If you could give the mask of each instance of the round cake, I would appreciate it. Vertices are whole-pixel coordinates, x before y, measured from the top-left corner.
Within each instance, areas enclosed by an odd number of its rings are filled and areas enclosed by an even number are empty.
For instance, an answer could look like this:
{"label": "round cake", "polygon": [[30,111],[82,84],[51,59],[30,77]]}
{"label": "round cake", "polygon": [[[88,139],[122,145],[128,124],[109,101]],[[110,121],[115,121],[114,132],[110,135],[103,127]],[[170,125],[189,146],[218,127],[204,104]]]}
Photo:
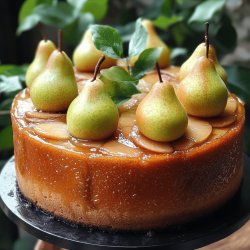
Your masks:
{"label": "round cake", "polygon": [[[243,171],[243,129],[245,116],[243,102],[229,92],[225,110],[222,114],[214,118],[199,118],[188,115],[188,125],[185,134],[178,139],[171,142],[158,142],[150,139],[141,134],[136,123],[136,110],[138,106],[157,79],[156,71],[151,71],[138,84],[139,94],[135,94],[119,108],[119,120],[116,132],[110,137],[104,140],[94,141],[78,139],[69,134],[66,122],[66,113],[38,111],[31,100],[29,89],[25,89],[15,97],[11,112],[14,138],[15,161],[17,182],[23,196],[40,208],[60,218],[76,223],[104,228],[109,228],[121,230],[137,230],[161,228],[174,224],[186,222],[208,214],[217,209],[228,201],[237,191],[241,183]],[[162,77],[170,82],[174,88],[178,88],[179,81],[178,77],[179,67],[169,67],[162,70]],[[86,82],[93,75],[75,72],[79,93]]]}

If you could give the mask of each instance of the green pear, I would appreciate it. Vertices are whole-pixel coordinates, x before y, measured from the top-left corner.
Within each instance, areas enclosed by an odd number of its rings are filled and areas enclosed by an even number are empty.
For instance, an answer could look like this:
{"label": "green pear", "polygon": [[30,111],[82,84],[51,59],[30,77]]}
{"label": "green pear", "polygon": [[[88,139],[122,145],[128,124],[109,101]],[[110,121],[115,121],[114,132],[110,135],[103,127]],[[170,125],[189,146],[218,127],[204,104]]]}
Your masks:
{"label": "green pear", "polygon": [[[75,66],[78,71],[91,72],[93,72],[97,63],[99,59],[103,54],[101,51],[97,50],[92,40],[92,34],[90,30],[87,30],[83,36],[83,37],[80,43],[76,48],[73,54],[73,62]],[[110,58],[106,56],[106,60],[102,63],[101,68],[108,68],[114,65],[116,65],[116,60]]]}
{"label": "green pear", "polygon": [[219,115],[224,111],[227,102],[228,94],[227,88],[225,84],[219,75],[215,68],[213,61],[205,57],[200,57],[196,62],[192,70],[180,83],[176,94],[186,110],[188,114],[195,116],[204,117],[211,117]]}
{"label": "green pear", "polygon": [[150,91],[147,95],[141,102],[138,106],[136,113],[136,121],[139,129],[142,134],[151,139],[156,141],[163,142],[167,142],[175,140],[182,136],[185,132],[188,122],[188,118],[186,112],[176,96],[173,86],[168,83],[164,81],[155,83]]}
{"label": "green pear", "polygon": [[82,91],[78,97],[74,99],[72,103],[71,103],[67,112],[67,123],[68,129],[71,135],[77,138],[88,140],[101,140],[106,138],[112,135],[116,131],[118,123],[119,115],[118,110],[115,104],[107,93],[103,83],[99,78],[95,80],[86,82]]}
{"label": "green pear", "polygon": [[47,64],[44,70],[38,77],[36,77],[32,84],[30,92],[31,99],[35,107],[39,110],[53,112],[65,111],[74,98],[78,95],[78,91],[73,69],[73,65],[68,57],[65,53],[58,50],[55,50],[51,55],[48,60]]}
{"label": "green pear", "polygon": [[[163,42],[156,32],[153,25],[152,21],[145,19],[142,22],[142,24],[145,28],[148,34],[148,36],[145,49],[150,48],[158,48],[156,47],[162,48],[162,51],[160,56],[157,62],[159,63],[160,68],[164,68],[168,66],[170,61],[170,54],[168,46]],[[134,65],[138,58],[138,56],[132,56],[130,60],[130,65],[132,66]]]}
{"label": "green pear", "polygon": [[[186,77],[188,73],[190,73],[196,62],[198,58],[203,57],[201,56],[206,56],[206,44],[204,43],[199,44],[192,54],[182,65],[180,69],[179,76],[180,79],[182,79]],[[209,50],[208,57],[212,60],[213,60],[216,70],[224,82],[227,82],[227,75],[225,71],[221,65],[219,64],[214,47],[211,45],[209,45]]]}
{"label": "green pear", "polygon": [[43,70],[45,67],[49,57],[51,54],[56,48],[53,42],[49,40],[43,40],[39,42],[39,43],[36,50],[35,56],[32,62],[28,68],[26,74],[26,86],[30,88],[33,81]]}

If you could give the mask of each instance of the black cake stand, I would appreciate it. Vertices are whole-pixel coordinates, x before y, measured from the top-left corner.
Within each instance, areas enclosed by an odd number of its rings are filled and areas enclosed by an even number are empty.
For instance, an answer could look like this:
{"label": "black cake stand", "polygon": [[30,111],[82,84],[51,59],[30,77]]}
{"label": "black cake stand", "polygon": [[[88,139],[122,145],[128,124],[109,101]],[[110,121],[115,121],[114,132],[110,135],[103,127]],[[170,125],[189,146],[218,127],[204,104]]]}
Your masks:
{"label": "black cake stand", "polygon": [[104,231],[93,228],[71,225],[59,220],[48,214],[36,208],[23,198],[21,197],[16,184],[16,180],[14,164],[14,158],[10,159],[3,169],[0,176],[0,206],[8,217],[19,226],[35,236],[41,239],[61,247],[67,248],[75,250],[79,249],[83,250],[130,249],[134,248],[147,249],[175,249],[173,250],[183,249],[187,250],[201,247],[221,239],[231,234],[245,224],[250,218],[250,158],[245,155],[244,162],[244,178],[239,191],[232,200],[219,210],[211,215],[191,223],[181,225],[162,230],[158,230],[143,232],[124,232]]}

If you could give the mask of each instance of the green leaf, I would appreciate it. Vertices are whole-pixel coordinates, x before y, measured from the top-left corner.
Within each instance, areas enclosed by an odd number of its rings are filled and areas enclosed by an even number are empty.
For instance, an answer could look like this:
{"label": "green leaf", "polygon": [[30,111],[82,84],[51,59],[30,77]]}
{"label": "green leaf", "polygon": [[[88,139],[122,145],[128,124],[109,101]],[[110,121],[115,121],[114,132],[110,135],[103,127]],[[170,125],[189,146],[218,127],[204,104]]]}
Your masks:
{"label": "green leaf", "polygon": [[147,40],[148,35],[146,30],[144,26],[142,25],[141,18],[140,18],[136,21],[135,30],[133,34],[129,43],[129,57],[140,54],[145,48]]}
{"label": "green leaf", "polygon": [[235,65],[231,66],[225,67],[228,77],[228,83],[229,89],[244,100],[249,109],[250,109],[250,92],[249,81],[250,69],[243,67]]}
{"label": "green leaf", "polygon": [[146,72],[151,70],[154,68],[157,61],[161,54],[162,50],[162,48],[151,48],[144,50],[139,56],[139,57],[135,63],[134,67],[132,69],[132,76],[138,79],[142,78],[145,74]]}
{"label": "green leaf", "polygon": [[34,8],[38,5],[43,3],[47,3],[52,4],[52,0],[25,0],[23,3],[19,12],[19,24],[24,21],[24,20],[27,16],[31,15]]}
{"label": "green leaf", "polygon": [[97,49],[101,51],[107,56],[111,58],[118,59],[122,57],[123,53],[123,46],[121,37],[119,33],[116,29],[109,26],[103,25],[91,25],[90,27],[92,34],[93,41]]}
{"label": "green leaf", "polygon": [[109,91],[114,99],[132,97],[130,96],[134,94],[139,92],[138,91],[136,87],[136,85],[138,82],[138,80],[131,76],[130,75],[126,70],[121,67],[117,66],[113,66],[112,68],[106,69],[101,70],[100,73],[101,74],[100,78],[109,89]]}
{"label": "green leaf", "polygon": [[25,31],[29,30],[35,27],[40,21],[40,17],[38,15],[34,14],[27,16],[19,25],[17,31],[17,35],[19,35]]}
{"label": "green leaf", "polygon": [[85,3],[86,3],[87,0],[67,0],[67,2],[73,6],[75,8],[80,11]]}
{"label": "green leaf", "polygon": [[160,16],[156,19],[153,22],[155,26],[159,28],[164,30],[168,29],[171,25],[175,24],[183,20],[183,17],[175,15],[168,17],[164,16]]}
{"label": "green leaf", "polygon": [[4,129],[0,131],[0,139],[1,137],[0,144],[0,150],[8,150],[12,148],[13,148],[13,143],[12,126],[10,125],[4,128]]}
{"label": "green leaf", "polygon": [[0,75],[10,76],[14,76],[19,75],[17,76],[25,75],[26,71],[28,67],[28,65],[23,65],[19,66],[15,65],[0,65]]}
{"label": "green leaf", "polygon": [[86,1],[85,1],[81,10],[82,14],[83,12],[85,13],[87,12],[92,14],[97,22],[104,18],[107,12],[108,6],[108,0],[88,0]]}
{"label": "green leaf", "polygon": [[91,24],[93,24],[94,20],[94,18],[92,14],[90,13],[80,13],[77,19],[73,22],[66,26],[63,30],[63,37],[65,42],[70,45],[75,46],[78,44],[82,37],[84,33]]}
{"label": "green leaf", "polygon": [[55,27],[62,28],[69,24],[70,23],[76,18],[76,14],[74,8],[69,4],[64,2],[60,2],[56,5],[44,4],[38,6],[34,9],[33,13],[39,15],[41,22],[47,25],[50,25]]}
{"label": "green leaf", "polygon": [[208,21],[213,18],[215,14],[216,14],[222,10],[225,4],[225,0],[208,0],[201,3],[196,7],[194,12],[188,21],[189,23],[198,22],[203,22]]}
{"label": "green leaf", "polygon": [[3,76],[4,75],[0,76],[0,93],[5,93],[3,94],[8,95],[14,92],[20,91],[22,88],[22,84],[20,82],[19,76],[9,76],[11,77]]}

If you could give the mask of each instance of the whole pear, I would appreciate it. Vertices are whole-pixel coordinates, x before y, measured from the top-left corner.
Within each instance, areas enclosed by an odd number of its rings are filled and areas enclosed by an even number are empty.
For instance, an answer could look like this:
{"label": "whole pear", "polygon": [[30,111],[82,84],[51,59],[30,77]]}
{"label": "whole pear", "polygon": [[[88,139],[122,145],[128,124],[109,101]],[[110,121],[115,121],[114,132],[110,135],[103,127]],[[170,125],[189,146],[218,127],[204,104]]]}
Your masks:
{"label": "whole pear", "polygon": [[136,121],[139,129],[142,134],[151,139],[156,141],[163,142],[167,142],[175,140],[182,136],[187,128],[188,120],[186,112],[177,98],[174,89],[172,85],[164,81],[155,83],[150,91],[147,95],[141,102],[138,107],[136,111]]}
{"label": "whole pear", "polygon": [[228,92],[225,84],[215,69],[213,61],[203,56],[198,59],[194,66],[192,70],[180,83],[176,93],[181,103],[182,103],[188,114],[195,116],[204,117],[211,117],[219,115],[224,111],[227,101],[228,96]]}
{"label": "whole pear", "polygon": [[[186,77],[188,73],[190,73],[195,64],[197,60],[198,59],[203,56],[206,56],[206,44],[204,43],[199,44],[192,54],[182,65],[180,69],[179,76],[180,79],[182,79]],[[216,70],[224,82],[227,82],[227,75],[225,71],[221,65],[219,64],[214,47],[211,45],[209,45],[209,49],[208,56],[211,60],[213,60]]]}
{"label": "whole pear", "polygon": [[[82,40],[76,48],[73,54],[73,62],[78,71],[91,72],[93,72],[97,63],[99,59],[103,54],[101,51],[97,50],[92,40],[92,34],[90,30],[87,30],[83,36]],[[102,63],[101,68],[108,68],[112,66],[116,65],[116,60],[110,58],[106,56],[106,60]]]}
{"label": "whole pear", "polygon": [[71,103],[67,112],[67,123],[68,129],[71,135],[77,138],[88,140],[101,140],[106,138],[112,135],[116,131],[118,123],[119,115],[118,110],[115,104],[105,90],[103,82],[99,79],[94,80],[86,82],[82,91],[78,97],[74,99],[72,103]]}
{"label": "whole pear", "polygon": [[56,48],[53,42],[49,40],[43,40],[39,42],[39,43],[36,50],[35,56],[32,62],[29,66],[26,73],[26,84],[29,89],[34,79],[42,72],[45,67],[49,57],[51,54]]}
{"label": "whole pear", "polygon": [[44,70],[33,82],[31,88],[30,93],[31,99],[35,107],[39,110],[53,112],[65,111],[74,98],[78,95],[78,91],[73,69],[73,65],[68,57],[65,53],[58,50],[55,50],[51,55]]}
{"label": "whole pear", "polygon": [[[159,63],[160,68],[164,68],[168,66],[170,61],[170,54],[168,46],[163,42],[156,32],[153,24],[150,20],[144,19],[142,22],[142,24],[145,28],[148,34],[148,36],[145,49],[150,48],[155,48],[159,47],[162,48],[162,51],[160,56],[157,62]],[[132,56],[130,60],[130,65],[133,66],[138,58],[138,56]]]}

